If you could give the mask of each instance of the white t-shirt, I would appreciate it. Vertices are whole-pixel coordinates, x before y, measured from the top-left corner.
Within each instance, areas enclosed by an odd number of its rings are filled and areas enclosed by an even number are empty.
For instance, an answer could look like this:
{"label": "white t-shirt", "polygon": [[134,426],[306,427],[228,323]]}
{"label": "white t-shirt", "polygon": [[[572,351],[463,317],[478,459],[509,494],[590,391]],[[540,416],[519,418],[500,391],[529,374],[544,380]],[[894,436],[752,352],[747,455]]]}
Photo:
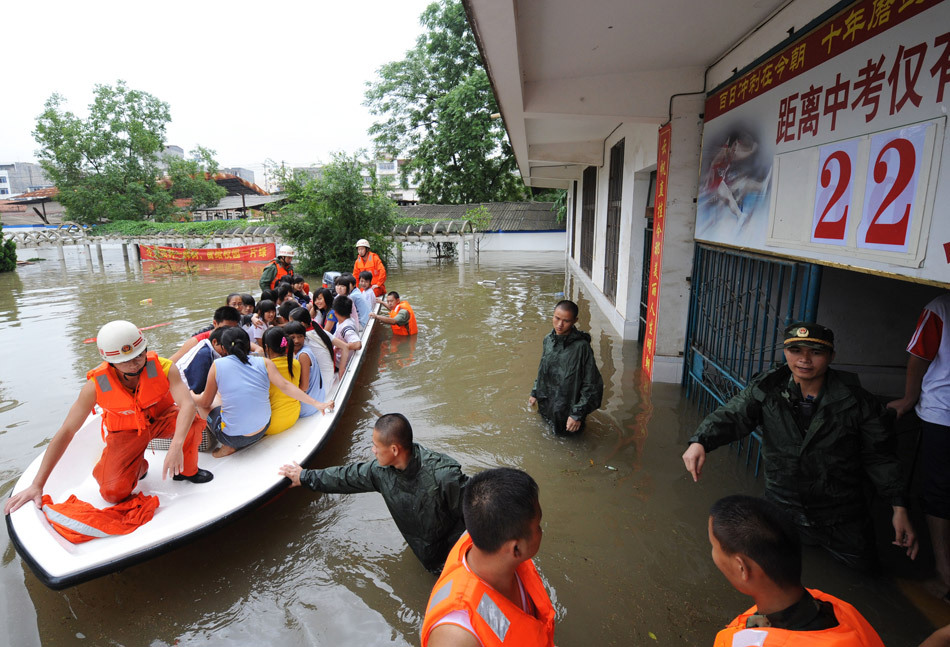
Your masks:
{"label": "white t-shirt", "polygon": [[950,323],[950,292],[936,298],[927,305],[921,315],[915,331],[906,351],[931,363],[923,378],[921,394],[915,410],[922,420],[950,427],[950,335],[947,328]]}

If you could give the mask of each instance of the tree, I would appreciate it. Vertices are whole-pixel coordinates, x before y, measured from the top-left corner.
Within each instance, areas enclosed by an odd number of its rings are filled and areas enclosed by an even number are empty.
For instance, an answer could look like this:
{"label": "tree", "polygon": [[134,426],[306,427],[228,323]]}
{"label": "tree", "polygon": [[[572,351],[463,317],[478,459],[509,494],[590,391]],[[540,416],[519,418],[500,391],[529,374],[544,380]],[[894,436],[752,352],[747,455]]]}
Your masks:
{"label": "tree", "polygon": [[0,237],[0,273],[12,271],[16,268],[16,245],[13,239],[4,240]]}
{"label": "tree", "polygon": [[296,250],[298,255],[295,261],[301,271],[318,274],[329,270],[350,271],[356,256],[355,242],[362,238],[368,239],[373,250],[387,263],[393,243],[388,237],[393,227],[397,207],[387,194],[387,187],[376,178],[375,167],[368,167],[358,154],[349,156],[340,152],[315,178],[302,171],[275,169],[277,180],[288,199],[281,209],[280,229],[283,236]]}
{"label": "tree", "polygon": [[82,223],[92,224],[104,220],[138,220],[148,217],[164,219],[180,210],[173,205],[174,197],[194,197],[178,191],[173,195],[160,180],[159,156],[164,149],[166,127],[170,120],[169,105],[146,92],[131,89],[121,80],[114,85],[96,85],[88,117],[83,119],[64,109],[65,99],[56,93],[47,100],[44,111],[38,118],[33,135],[40,146],[37,156],[49,178],[59,189],[58,199],[64,206],[69,217]]}
{"label": "tree", "polygon": [[168,170],[168,175],[170,182],[168,189],[174,199],[191,199],[189,208],[193,210],[215,205],[226,195],[227,191],[213,180],[213,176],[219,172],[219,167],[214,157],[215,151],[199,146],[191,152],[191,159],[185,159],[174,156],[167,156]]}
{"label": "tree", "polygon": [[502,121],[491,117],[498,108],[473,35],[461,3],[456,0],[441,0],[428,6],[419,20],[427,29],[403,60],[389,63],[380,68],[377,81],[368,83],[365,103],[374,115],[383,117],[369,129],[379,152],[395,156],[405,155],[411,159],[403,171],[418,181],[420,199],[427,203],[459,204],[523,199],[526,195]]}

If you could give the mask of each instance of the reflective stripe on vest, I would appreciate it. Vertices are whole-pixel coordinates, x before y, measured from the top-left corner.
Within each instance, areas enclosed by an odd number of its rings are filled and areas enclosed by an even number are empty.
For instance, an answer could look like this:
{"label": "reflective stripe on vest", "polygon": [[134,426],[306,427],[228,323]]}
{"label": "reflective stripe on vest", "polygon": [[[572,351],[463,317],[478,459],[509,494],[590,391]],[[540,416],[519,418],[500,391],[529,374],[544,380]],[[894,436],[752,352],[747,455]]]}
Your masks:
{"label": "reflective stripe on vest", "polygon": [[110,534],[81,522],[66,516],[50,507],[49,505],[44,505],[43,510],[49,520],[78,533],[93,537],[102,538],[110,536]]}
{"label": "reflective stripe on vest", "polygon": [[109,379],[106,375],[97,375],[96,379],[99,389],[103,392],[109,392],[112,388]]}
{"label": "reflective stripe on vest", "polygon": [[451,592],[452,582],[449,581],[433,594],[428,607],[427,611],[447,598]]}
{"label": "reflective stripe on vest", "polygon": [[758,629],[745,629],[738,632],[733,636],[732,647],[762,647],[765,643],[768,632]]}
{"label": "reflective stripe on vest", "polygon": [[477,607],[476,611],[494,633],[500,642],[504,642],[509,627],[511,623],[504,613],[486,592],[483,595]]}
{"label": "reflective stripe on vest", "polygon": [[156,363],[152,362],[146,362],[145,373],[148,378],[155,378],[157,375],[157,367]]}

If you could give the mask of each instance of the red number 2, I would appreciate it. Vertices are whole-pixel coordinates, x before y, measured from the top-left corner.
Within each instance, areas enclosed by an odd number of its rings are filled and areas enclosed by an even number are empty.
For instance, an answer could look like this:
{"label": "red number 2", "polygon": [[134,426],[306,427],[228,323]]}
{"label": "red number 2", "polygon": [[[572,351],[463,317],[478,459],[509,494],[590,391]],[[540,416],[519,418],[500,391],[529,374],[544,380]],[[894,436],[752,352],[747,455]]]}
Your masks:
{"label": "red number 2", "polygon": [[844,240],[847,224],[849,205],[845,205],[843,214],[839,220],[826,223],[825,218],[845,192],[851,180],[852,171],[850,158],[846,152],[840,150],[830,154],[822,168],[820,182],[822,187],[827,188],[831,182],[831,172],[829,165],[832,160],[837,161],[839,173],[838,181],[831,198],[826,205],[815,227],[813,237],[819,239]]}
{"label": "red number 2", "polygon": [[892,149],[898,153],[899,161],[898,173],[893,185],[878,208],[865,234],[865,243],[890,245],[904,245],[911,212],[911,202],[907,203],[900,221],[892,223],[878,223],[879,219],[882,215],[904,191],[913,178],[916,164],[916,152],[912,142],[904,138],[897,138],[883,146],[875,162],[873,177],[875,183],[882,184],[887,176],[888,163],[884,161],[885,152]]}

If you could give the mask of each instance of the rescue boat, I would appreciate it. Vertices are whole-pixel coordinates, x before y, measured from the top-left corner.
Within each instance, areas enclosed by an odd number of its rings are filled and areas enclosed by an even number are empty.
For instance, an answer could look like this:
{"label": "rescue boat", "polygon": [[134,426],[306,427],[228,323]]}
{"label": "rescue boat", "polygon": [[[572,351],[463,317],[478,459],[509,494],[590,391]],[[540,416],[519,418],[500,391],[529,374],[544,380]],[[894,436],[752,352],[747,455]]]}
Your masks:
{"label": "rescue boat", "polygon": [[[354,352],[345,371],[327,397],[335,401],[335,408],[330,412],[299,419],[292,427],[282,433],[266,437],[254,445],[222,459],[214,459],[209,452],[199,452],[199,467],[213,472],[215,478],[208,483],[198,484],[161,478],[165,451],[148,449],[146,453],[149,469],[136,491],[158,496],[160,503],[152,519],[129,534],[104,537],[77,544],[68,541],[54,530],[40,509],[28,503],[6,517],[8,532],[17,552],[44,585],[57,591],[122,569],[170,551],[214,530],[271,500],[290,485],[290,481],[277,473],[279,467],[292,461],[304,464],[312,459],[326,442],[337,425],[354,386],[377,322],[371,318],[362,333],[362,348]],[[89,416],[50,475],[44,491],[57,504],[73,494],[99,508],[110,506],[100,497],[98,485],[91,473],[103,449],[99,414]],[[11,494],[26,488],[33,481],[43,457],[41,452],[18,480]]]}

